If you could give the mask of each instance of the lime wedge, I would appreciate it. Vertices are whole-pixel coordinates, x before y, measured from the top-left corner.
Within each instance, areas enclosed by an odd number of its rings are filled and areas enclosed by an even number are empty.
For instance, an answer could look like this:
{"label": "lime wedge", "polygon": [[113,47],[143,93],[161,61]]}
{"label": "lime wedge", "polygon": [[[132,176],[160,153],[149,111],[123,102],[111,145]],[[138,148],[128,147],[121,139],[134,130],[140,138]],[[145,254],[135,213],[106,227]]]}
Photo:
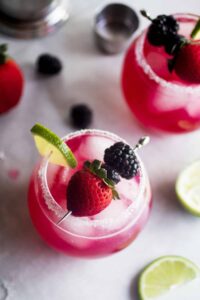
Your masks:
{"label": "lime wedge", "polygon": [[200,218],[200,161],[196,161],[181,172],[177,179],[175,188],[178,199],[185,209],[194,215],[199,216]]}
{"label": "lime wedge", "polygon": [[176,256],[166,256],[157,259],[147,266],[144,270],[140,276],[139,281],[139,294],[141,300],[152,300],[157,299],[168,292],[172,289],[177,288],[200,276],[200,271],[198,267],[193,263],[187,259],[182,257]]}
{"label": "lime wedge", "polygon": [[32,127],[31,131],[33,135],[37,149],[42,156],[45,156],[50,155],[49,161],[52,163],[63,166],[70,166],[71,168],[75,168],[77,164],[76,158],[75,157],[69,147],[54,133],[47,128],[42,125],[38,123],[37,123]]}

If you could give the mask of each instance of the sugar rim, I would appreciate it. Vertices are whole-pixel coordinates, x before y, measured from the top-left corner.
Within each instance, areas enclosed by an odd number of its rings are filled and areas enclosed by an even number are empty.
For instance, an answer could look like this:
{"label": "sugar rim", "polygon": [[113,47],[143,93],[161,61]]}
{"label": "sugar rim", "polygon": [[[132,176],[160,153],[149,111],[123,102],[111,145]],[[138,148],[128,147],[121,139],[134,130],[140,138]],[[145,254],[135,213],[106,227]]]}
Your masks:
{"label": "sugar rim", "polygon": [[[172,89],[178,92],[182,92],[191,94],[192,93],[196,93],[200,92],[200,85],[196,86],[182,86],[175,83],[172,83],[167,81],[156,74],[148,63],[144,55],[143,51],[146,34],[147,30],[144,30],[137,40],[135,50],[136,59],[138,64],[143,70],[146,75],[148,75],[149,78],[157,83],[163,87],[167,88]],[[185,13],[182,13],[178,14],[174,14],[174,16],[179,18],[182,17],[188,17],[192,18],[199,19],[199,15]]]}
{"label": "sugar rim", "polygon": [[[126,230],[130,227],[135,223],[136,223],[138,219],[141,215],[144,209],[149,202],[140,200],[142,199],[145,188],[146,178],[146,174],[145,169],[141,160],[137,154],[136,154],[140,167],[140,177],[141,179],[138,194],[136,198],[133,203],[128,207],[122,215],[129,219],[130,219],[131,213],[137,211],[136,216],[129,222],[124,224],[122,228],[110,234],[107,234],[95,237],[93,235],[92,237],[85,235],[80,235],[72,232],[66,229],[55,223],[43,208],[39,201],[37,200],[40,207],[43,212],[50,222],[54,224],[60,230],[69,234],[73,236],[90,239],[99,239],[111,237],[116,235]],[[55,213],[55,217],[56,216],[60,218],[67,212],[56,202],[49,189],[46,175],[47,173],[48,165],[49,161],[49,157],[45,157],[42,161],[41,165],[38,171],[38,179],[41,183],[40,184],[47,208]],[[114,134],[107,131],[100,130],[96,129],[87,129],[85,130],[80,130],[69,134],[62,138],[65,141],[80,135],[87,134],[92,134],[90,135],[99,134],[105,136],[117,141],[122,141],[128,144],[125,140]],[[91,227],[95,228],[103,225],[100,223],[105,223],[107,229],[107,225],[109,222],[109,218],[107,224],[104,218],[103,220],[82,220],[84,225],[88,225]],[[137,207],[135,206],[137,202]]]}

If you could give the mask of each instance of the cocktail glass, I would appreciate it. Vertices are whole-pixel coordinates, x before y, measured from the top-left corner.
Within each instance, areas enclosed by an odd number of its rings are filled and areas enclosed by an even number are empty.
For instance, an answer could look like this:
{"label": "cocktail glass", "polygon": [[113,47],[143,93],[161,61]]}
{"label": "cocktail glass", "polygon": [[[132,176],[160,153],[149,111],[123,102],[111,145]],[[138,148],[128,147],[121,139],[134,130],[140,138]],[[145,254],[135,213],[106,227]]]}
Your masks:
{"label": "cocktail glass", "polygon": [[90,217],[76,217],[71,214],[58,223],[66,213],[67,209],[66,204],[66,191],[68,183],[71,177],[77,170],[81,169],[85,160],[92,160],[97,159],[103,161],[104,150],[116,142],[122,140],[117,136],[108,132],[97,130],[83,130],[68,135],[63,139],[71,149],[76,157],[78,164],[77,169],[72,169],[55,165],[48,162],[48,157],[43,158],[36,167],[31,178],[29,190],[29,209],[31,218],[33,223],[41,237],[52,247],[67,254],[80,257],[98,257],[111,254],[123,249],[131,243],[142,229],[148,218],[152,202],[150,184],[143,163],[137,155],[140,166],[139,174],[130,180],[122,179],[116,186],[121,200],[113,200],[109,206],[98,214]]}
{"label": "cocktail glass", "polygon": [[[122,73],[122,87],[125,98],[131,110],[139,121],[147,127],[175,133],[179,133],[191,131],[200,127],[200,85],[185,82],[178,77],[174,71],[170,73],[167,66],[167,59],[173,58],[165,52],[163,47],[157,47],[150,45],[146,37],[147,29],[132,43],[125,56]],[[175,17],[178,21],[180,25],[179,33],[190,39],[190,35],[199,17],[191,14],[176,14]]]}

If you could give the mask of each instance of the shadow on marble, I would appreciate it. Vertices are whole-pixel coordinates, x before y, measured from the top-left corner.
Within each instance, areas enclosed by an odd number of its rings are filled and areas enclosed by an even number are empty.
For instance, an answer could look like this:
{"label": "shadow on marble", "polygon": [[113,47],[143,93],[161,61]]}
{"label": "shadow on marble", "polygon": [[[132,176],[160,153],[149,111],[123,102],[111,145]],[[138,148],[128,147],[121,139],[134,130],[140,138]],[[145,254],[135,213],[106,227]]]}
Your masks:
{"label": "shadow on marble", "polygon": [[164,211],[171,211],[174,213],[175,211],[179,213],[180,214],[185,212],[179,203],[177,199],[177,197],[175,193],[175,179],[173,178],[171,179],[169,179],[162,182],[157,182],[156,185],[157,186],[153,185],[153,194],[156,195],[156,199],[159,199],[156,201],[156,206],[163,207],[161,208],[166,210]]}
{"label": "shadow on marble", "polygon": [[138,272],[132,279],[130,285],[130,300],[139,300],[138,289],[138,283],[140,272]]}
{"label": "shadow on marble", "polygon": [[100,55],[105,55],[100,51],[96,45],[94,37],[93,26],[92,20],[88,20],[86,17],[86,19],[82,19],[78,22],[74,23],[73,30],[74,28],[73,33],[71,32],[67,32],[66,37],[65,44],[66,50],[70,52],[68,53],[73,53],[73,55],[90,56],[88,57]]}

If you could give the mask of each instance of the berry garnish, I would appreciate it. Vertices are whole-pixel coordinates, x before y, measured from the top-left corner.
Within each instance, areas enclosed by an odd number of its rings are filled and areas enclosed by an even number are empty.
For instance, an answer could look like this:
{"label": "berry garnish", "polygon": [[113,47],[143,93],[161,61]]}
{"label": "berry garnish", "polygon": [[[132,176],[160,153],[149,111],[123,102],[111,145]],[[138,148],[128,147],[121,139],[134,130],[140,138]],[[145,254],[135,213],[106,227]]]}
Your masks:
{"label": "berry garnish", "polygon": [[145,17],[149,19],[152,23],[149,28],[147,34],[147,38],[149,42],[149,43],[155,46],[164,46],[167,38],[171,35],[176,35],[180,26],[174,17],[170,15],[160,15],[153,19],[143,10],[141,10],[141,14]]}
{"label": "berry garnish", "polygon": [[87,128],[89,127],[92,121],[93,113],[92,115],[92,110],[85,104],[83,104],[73,105],[70,111],[70,118],[72,126],[78,129],[82,129]]}
{"label": "berry garnish", "polygon": [[140,138],[138,142],[135,146],[134,148],[130,147],[129,145],[122,142],[118,142],[113,145],[105,150],[104,157],[105,164],[107,165],[117,172],[122,177],[126,179],[130,179],[135,176],[137,175],[139,168],[139,163],[135,153],[138,149],[147,144],[150,140],[151,139],[147,136]]}
{"label": "berry garnish", "polygon": [[67,205],[68,211],[71,211],[74,216],[89,216],[94,215],[99,213],[109,205],[113,198],[118,197],[118,195],[114,188],[113,182],[106,177],[106,173],[105,169],[101,168],[101,161],[95,160],[91,163],[89,162],[85,162],[83,169],[76,172],[71,178],[68,185],[67,190]]}
{"label": "berry garnish", "polygon": [[[116,143],[105,151],[104,159],[105,163],[95,159],[93,162],[86,161],[83,166],[83,168],[75,173],[71,178],[67,187],[67,213],[59,220],[57,224],[60,224],[65,218],[71,214],[75,216],[91,216],[97,214],[107,207],[114,198],[120,199],[114,185],[119,182],[120,178],[119,173],[123,177],[129,179],[136,175],[140,166],[134,152],[149,142],[149,137],[142,137],[133,149],[128,145],[121,142]],[[116,154],[119,159],[121,166],[115,160],[115,164],[113,166],[112,161]],[[120,172],[117,172],[116,166],[119,168]]]}
{"label": "berry garnish", "polygon": [[47,75],[55,75],[61,72],[62,68],[62,64],[59,58],[56,57],[52,55],[48,54],[43,54],[39,56],[36,63],[37,67],[37,71],[42,74]]}
{"label": "berry garnish", "polygon": [[183,80],[193,83],[200,83],[200,43],[194,41],[195,38],[199,38],[200,32],[200,18],[191,33],[191,40],[187,40],[185,37],[178,34],[179,25],[173,16],[161,15],[154,19],[151,18],[146,12],[142,9],[141,14],[152,22],[148,30],[147,34],[147,38],[150,43],[155,46],[164,46],[167,54],[172,55],[172,59],[168,59],[168,68],[171,73],[174,70],[179,77]]}
{"label": "berry garnish", "polygon": [[3,44],[1,45],[0,46],[0,113],[3,113],[9,110],[18,104],[21,98],[22,93],[24,84],[24,81],[22,72],[19,67],[15,62],[14,60],[10,58],[7,54],[7,45]]}
{"label": "berry garnish", "polygon": [[111,180],[116,184],[119,183],[120,179],[120,177],[119,173],[114,170],[110,165],[104,164],[103,163],[102,168],[104,168],[107,172],[107,178]]}
{"label": "berry garnish", "polygon": [[104,159],[105,163],[111,167],[119,173],[121,177],[128,179],[132,178],[133,177],[138,173],[139,165],[138,161],[133,149],[128,145],[123,143],[124,142],[117,142],[109,148],[108,147],[105,151]]}

